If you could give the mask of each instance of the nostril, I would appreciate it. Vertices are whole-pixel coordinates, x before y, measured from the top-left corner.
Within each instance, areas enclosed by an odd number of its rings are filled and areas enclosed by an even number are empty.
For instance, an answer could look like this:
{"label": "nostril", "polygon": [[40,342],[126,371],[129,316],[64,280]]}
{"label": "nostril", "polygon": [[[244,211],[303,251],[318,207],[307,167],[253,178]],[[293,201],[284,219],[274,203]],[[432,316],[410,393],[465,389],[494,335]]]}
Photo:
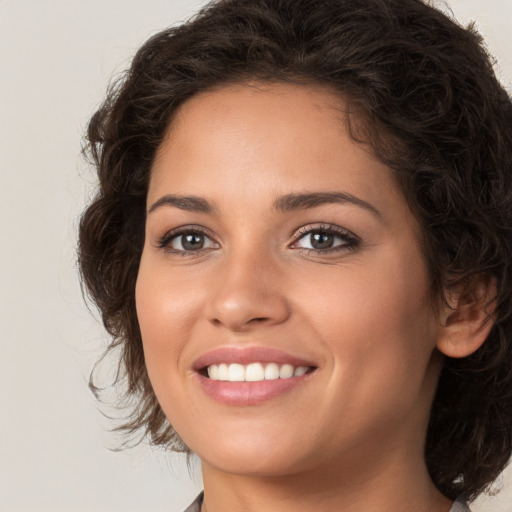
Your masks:
{"label": "nostril", "polygon": [[263,326],[280,323],[286,320],[289,315],[288,305],[280,295],[273,295],[263,294],[255,290],[244,287],[242,291],[238,290],[225,290],[221,293],[215,295],[207,305],[204,312],[206,319],[210,321],[215,327],[219,327],[223,326],[233,331],[242,331],[250,327]]}

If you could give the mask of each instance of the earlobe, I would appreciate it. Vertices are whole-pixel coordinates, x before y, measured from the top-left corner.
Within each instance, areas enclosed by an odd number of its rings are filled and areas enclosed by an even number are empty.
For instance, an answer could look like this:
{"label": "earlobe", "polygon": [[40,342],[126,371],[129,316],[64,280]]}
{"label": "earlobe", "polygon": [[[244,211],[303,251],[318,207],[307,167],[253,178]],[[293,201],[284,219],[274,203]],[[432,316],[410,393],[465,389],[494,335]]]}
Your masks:
{"label": "earlobe", "polygon": [[441,317],[442,323],[437,343],[438,350],[448,357],[457,358],[465,357],[476,351],[486,340],[494,323],[497,289],[496,278],[488,276],[478,276],[476,284],[472,285],[468,292],[468,287],[464,287],[464,290],[450,290],[446,292],[447,303]]}

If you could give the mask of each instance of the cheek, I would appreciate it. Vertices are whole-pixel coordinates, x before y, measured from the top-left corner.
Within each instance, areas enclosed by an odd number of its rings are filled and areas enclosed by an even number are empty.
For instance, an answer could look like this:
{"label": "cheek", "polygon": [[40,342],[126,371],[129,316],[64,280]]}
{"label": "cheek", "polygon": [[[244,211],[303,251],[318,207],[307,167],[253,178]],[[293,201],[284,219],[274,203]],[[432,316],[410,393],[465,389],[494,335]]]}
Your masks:
{"label": "cheek", "polygon": [[380,265],[330,269],[315,273],[311,278],[300,283],[295,292],[290,294],[291,297],[300,297],[302,311],[311,312],[311,321],[321,330],[328,330],[333,336],[337,332],[345,332],[352,327],[354,335],[371,332],[371,336],[361,336],[373,344],[377,338],[389,332],[401,333],[429,322],[433,312],[429,302],[426,276],[421,270],[404,272],[397,264],[383,265],[381,261]]}
{"label": "cheek", "polygon": [[[150,381],[158,401],[169,421],[177,431],[186,433],[192,430],[187,418],[200,416],[195,403],[188,394],[187,385],[187,367],[183,364],[198,315],[198,307],[200,294],[198,288],[190,283],[180,283],[175,274],[167,275],[165,268],[160,265],[154,265],[150,259],[143,256],[136,285],[136,299],[137,313],[142,337],[145,361]],[[182,437],[188,445],[187,439]]]}
{"label": "cheek", "polygon": [[143,343],[146,364],[150,378],[155,389],[159,387],[159,381],[168,379],[179,371],[181,356],[193,329],[200,295],[197,287],[180,282],[175,279],[175,275],[167,275],[165,267],[155,265],[150,259],[143,256],[136,285],[136,302],[137,312]]}
{"label": "cheek", "polygon": [[411,256],[419,259],[417,263],[407,257],[401,259],[390,253],[387,258],[381,256],[377,264],[322,270],[300,292],[298,288],[295,295],[300,303],[297,307],[316,332],[318,337],[332,355],[333,370],[338,379],[359,383],[357,389],[363,395],[386,396],[394,397],[392,393],[404,388],[419,389],[436,343],[437,324],[429,299],[427,274],[421,259],[415,253]]}

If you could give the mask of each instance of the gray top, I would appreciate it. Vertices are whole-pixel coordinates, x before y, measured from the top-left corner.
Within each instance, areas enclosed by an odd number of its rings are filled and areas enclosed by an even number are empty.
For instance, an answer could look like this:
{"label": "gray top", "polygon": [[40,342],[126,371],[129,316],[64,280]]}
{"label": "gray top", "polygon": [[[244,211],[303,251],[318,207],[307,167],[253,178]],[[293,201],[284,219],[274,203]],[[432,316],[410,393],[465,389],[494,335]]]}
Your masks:
{"label": "gray top", "polygon": [[200,512],[201,507],[203,500],[203,493],[202,491],[190,506],[183,511],[185,512]]}
{"label": "gray top", "polygon": [[[194,502],[186,509],[185,508],[184,512],[200,512],[202,501],[203,503],[203,492],[201,492]],[[465,502],[457,500],[453,505],[449,512],[471,512],[469,508]]]}

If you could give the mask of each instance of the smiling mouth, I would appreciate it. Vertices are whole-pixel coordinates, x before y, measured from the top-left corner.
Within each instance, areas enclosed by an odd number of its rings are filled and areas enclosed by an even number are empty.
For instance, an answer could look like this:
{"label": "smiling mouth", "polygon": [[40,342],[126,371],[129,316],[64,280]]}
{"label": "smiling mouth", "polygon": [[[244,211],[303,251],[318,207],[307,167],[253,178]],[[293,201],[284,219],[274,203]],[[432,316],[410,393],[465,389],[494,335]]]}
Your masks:
{"label": "smiling mouth", "polygon": [[256,406],[285,395],[295,390],[302,389],[320,369],[309,360],[278,350],[266,347],[253,346],[244,348],[223,347],[205,354],[195,361],[193,365],[200,386],[207,395],[216,402],[224,405],[237,407]]}
{"label": "smiling mouth", "polygon": [[291,379],[295,377],[301,377],[315,370],[317,367],[309,366],[294,366],[290,364],[266,363],[255,362],[246,365],[235,363],[228,364],[228,363],[213,364],[203,368],[200,371],[201,375],[215,381],[236,382],[257,382],[275,380]]}

